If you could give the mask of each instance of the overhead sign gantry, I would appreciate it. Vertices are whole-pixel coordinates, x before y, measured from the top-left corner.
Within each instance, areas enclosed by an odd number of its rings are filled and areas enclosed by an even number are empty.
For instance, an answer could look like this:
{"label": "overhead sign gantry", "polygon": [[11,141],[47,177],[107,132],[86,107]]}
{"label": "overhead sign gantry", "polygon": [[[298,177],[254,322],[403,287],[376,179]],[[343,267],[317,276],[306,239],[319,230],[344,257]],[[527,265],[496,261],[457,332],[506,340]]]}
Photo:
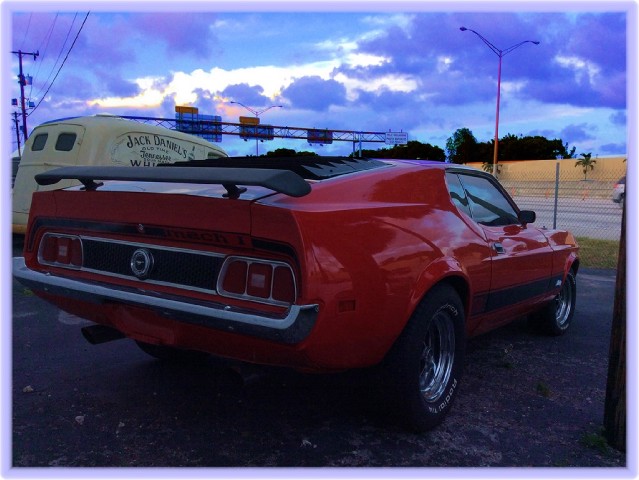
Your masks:
{"label": "overhead sign gantry", "polygon": [[239,117],[240,123],[224,122],[220,116],[203,115],[199,113],[197,108],[176,106],[176,119],[133,116],[120,116],[123,118],[144,123],[150,123],[202,137],[213,142],[222,142],[222,135],[234,135],[246,140],[253,139],[258,139],[262,141],[277,138],[306,140],[310,144],[326,145],[338,141],[344,141],[353,143],[353,151],[359,150],[361,155],[362,143],[383,143],[392,145],[406,144],[408,140],[406,132],[382,132],[326,129],[267,125],[260,125],[258,117]]}

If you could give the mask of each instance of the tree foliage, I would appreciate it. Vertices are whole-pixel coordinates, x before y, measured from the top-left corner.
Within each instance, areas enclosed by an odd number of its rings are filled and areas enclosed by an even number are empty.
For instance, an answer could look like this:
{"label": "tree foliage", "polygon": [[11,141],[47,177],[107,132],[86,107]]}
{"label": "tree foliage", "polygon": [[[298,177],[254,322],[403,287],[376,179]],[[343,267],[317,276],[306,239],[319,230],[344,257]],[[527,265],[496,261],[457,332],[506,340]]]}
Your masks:
{"label": "tree foliage", "polygon": [[[376,150],[362,149],[362,157],[397,159],[418,159],[440,161],[445,161],[446,157],[444,151],[439,147],[428,144],[424,144],[418,141],[410,141],[405,145],[395,145],[390,148],[384,148]],[[359,152],[350,155],[350,157],[355,157],[359,156]]]}
{"label": "tree foliage", "polygon": [[272,151],[267,152],[265,156],[268,157],[282,157],[305,156],[318,156],[318,154],[314,152],[306,151],[297,151],[293,149],[283,148],[279,148]]}
{"label": "tree foliage", "polygon": [[500,160],[535,160],[544,159],[573,158],[575,148],[570,152],[567,151],[567,144],[564,145],[560,139],[549,140],[541,136],[517,136],[510,134],[502,138],[500,142],[498,151]]}
{"label": "tree foliage", "polygon": [[478,143],[471,131],[467,128],[461,128],[456,130],[452,136],[447,139],[446,146],[446,151],[448,156],[448,160],[453,163],[462,164],[470,162],[477,161],[478,148],[477,147]]}
{"label": "tree foliage", "polygon": [[[498,151],[498,162],[520,160],[539,160],[573,158],[576,148],[568,149],[568,143],[564,144],[561,139],[554,139],[550,140],[541,136],[517,136],[509,133],[499,140]],[[492,165],[494,156],[494,140],[487,142],[477,142],[471,131],[466,128],[460,128],[447,141],[446,145],[449,161],[456,163],[481,162],[486,165]]]}
{"label": "tree foliage", "polygon": [[[376,149],[362,149],[362,156],[373,158],[406,159],[418,159],[444,161],[460,164],[472,162],[481,162],[488,171],[492,171],[492,167],[494,152],[494,140],[483,142],[478,142],[469,128],[460,128],[454,132],[452,136],[447,139],[445,152],[441,147],[417,141],[410,141],[405,145],[398,145]],[[563,143],[561,139],[548,139],[539,135],[527,136],[508,134],[499,140],[498,161],[566,159],[575,158],[576,147],[569,148],[568,143]],[[266,157],[317,156],[316,152],[301,151],[285,148],[279,148],[266,153]],[[583,167],[592,170],[596,161],[589,159],[592,163]],[[349,157],[358,157],[360,152],[353,152]],[[577,163],[582,165],[585,158]]]}

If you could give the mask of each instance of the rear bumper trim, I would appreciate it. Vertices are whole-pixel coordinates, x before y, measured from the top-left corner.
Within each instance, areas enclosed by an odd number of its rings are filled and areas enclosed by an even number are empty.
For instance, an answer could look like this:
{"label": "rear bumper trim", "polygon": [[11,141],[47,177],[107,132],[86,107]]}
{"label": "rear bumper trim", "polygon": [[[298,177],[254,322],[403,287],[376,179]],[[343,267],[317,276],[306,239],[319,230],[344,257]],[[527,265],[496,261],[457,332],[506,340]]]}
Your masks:
{"label": "rear bumper trim", "polygon": [[317,304],[290,306],[283,316],[273,316],[213,302],[202,302],[179,296],[171,297],[143,290],[92,282],[88,282],[31,270],[25,264],[24,257],[13,257],[13,275],[21,283],[35,291],[41,291],[49,294],[96,304],[97,305],[111,303],[135,306],[150,310],[157,314],[175,321],[203,326],[224,331],[261,338],[287,344],[298,344],[309,335],[318,317],[319,308]]}

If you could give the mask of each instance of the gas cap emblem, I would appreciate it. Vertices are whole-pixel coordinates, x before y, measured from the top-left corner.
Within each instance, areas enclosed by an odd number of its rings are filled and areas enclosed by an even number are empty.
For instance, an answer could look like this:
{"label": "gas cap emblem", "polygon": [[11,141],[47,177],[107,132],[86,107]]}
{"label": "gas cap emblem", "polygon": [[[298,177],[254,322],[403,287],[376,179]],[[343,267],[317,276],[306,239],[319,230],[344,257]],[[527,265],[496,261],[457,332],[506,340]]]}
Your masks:
{"label": "gas cap emblem", "polygon": [[130,265],[132,273],[139,279],[143,279],[147,278],[153,267],[154,259],[152,255],[148,250],[144,249],[137,249],[133,254],[131,258]]}

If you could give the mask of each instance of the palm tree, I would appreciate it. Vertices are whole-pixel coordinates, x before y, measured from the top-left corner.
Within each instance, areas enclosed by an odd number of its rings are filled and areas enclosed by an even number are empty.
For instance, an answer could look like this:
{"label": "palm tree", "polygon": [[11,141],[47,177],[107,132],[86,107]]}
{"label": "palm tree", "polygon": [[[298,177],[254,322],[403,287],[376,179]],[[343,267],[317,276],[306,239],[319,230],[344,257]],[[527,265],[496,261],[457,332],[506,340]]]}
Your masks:
{"label": "palm tree", "polygon": [[596,159],[592,159],[592,153],[581,153],[582,159],[581,159],[575,163],[575,167],[582,166],[584,175],[584,179],[585,181],[587,178],[588,167],[591,171],[594,170],[594,164],[596,163]]}

